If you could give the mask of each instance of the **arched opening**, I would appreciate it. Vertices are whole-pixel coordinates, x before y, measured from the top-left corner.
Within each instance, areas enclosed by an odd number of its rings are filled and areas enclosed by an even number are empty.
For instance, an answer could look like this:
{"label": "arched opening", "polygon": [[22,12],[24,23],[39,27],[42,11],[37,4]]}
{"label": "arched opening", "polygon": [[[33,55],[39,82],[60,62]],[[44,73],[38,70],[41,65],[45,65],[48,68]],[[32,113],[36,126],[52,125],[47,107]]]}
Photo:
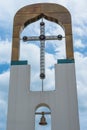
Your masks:
{"label": "arched opening", "polygon": [[[54,66],[57,62],[57,59],[61,59],[66,57],[65,48],[65,38],[61,39],[63,40],[57,40],[59,39],[53,40],[45,40],[45,75],[46,75],[44,80],[43,81],[43,89],[42,86],[42,82],[40,78],[40,40],[23,42],[21,39],[20,50],[20,60],[25,60],[27,59],[29,64],[31,65],[31,75],[30,90],[33,91],[51,91],[55,90],[55,72]],[[64,38],[65,34],[63,28],[57,24],[49,21],[44,18],[43,19],[43,20],[45,24],[45,36],[58,36],[60,33]],[[39,19],[39,20],[31,24],[25,28],[21,34],[21,38],[22,40],[23,36],[31,37],[34,36],[39,37],[40,35],[40,25],[41,19]]]}
{"label": "arched opening", "polygon": [[41,104],[36,108],[35,115],[35,130],[40,130],[38,129],[43,130],[49,130],[47,129],[51,130],[51,112],[50,108],[46,105],[45,104]]}

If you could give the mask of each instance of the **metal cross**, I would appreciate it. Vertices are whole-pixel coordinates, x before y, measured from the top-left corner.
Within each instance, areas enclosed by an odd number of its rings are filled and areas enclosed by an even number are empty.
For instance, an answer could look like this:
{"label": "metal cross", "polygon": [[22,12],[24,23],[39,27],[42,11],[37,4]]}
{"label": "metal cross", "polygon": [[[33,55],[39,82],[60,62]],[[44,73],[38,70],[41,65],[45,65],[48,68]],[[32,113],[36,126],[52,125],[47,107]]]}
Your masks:
{"label": "metal cross", "polygon": [[42,80],[45,79],[45,41],[48,40],[62,40],[62,38],[65,38],[63,36],[59,34],[60,35],[54,36],[56,35],[50,36],[45,36],[45,23],[43,21],[43,17],[42,20],[40,23],[40,36],[33,36],[29,37],[25,36],[21,39],[25,42],[28,41],[40,41],[40,77]]}

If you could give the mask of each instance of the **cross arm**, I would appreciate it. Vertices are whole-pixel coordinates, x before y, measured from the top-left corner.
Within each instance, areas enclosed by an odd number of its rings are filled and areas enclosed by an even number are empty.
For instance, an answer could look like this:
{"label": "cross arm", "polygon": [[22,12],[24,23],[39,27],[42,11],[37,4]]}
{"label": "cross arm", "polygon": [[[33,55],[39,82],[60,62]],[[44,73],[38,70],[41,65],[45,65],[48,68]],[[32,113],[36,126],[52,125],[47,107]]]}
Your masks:
{"label": "cross arm", "polygon": [[46,40],[62,40],[62,38],[66,38],[61,35],[54,36],[56,35],[50,36],[41,35],[39,36],[32,36],[30,37],[24,36],[21,40],[25,41],[23,42],[29,41],[33,41]]}

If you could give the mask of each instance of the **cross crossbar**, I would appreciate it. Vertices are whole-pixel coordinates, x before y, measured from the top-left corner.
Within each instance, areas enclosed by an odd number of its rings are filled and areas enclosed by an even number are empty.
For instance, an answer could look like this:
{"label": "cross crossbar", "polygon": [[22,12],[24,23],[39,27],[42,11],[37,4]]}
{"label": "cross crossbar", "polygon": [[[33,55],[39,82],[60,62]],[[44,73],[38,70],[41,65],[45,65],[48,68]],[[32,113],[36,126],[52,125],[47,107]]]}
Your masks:
{"label": "cross crossbar", "polygon": [[[25,41],[23,42],[30,41],[39,41],[40,40],[40,36],[32,36],[30,37],[24,36],[21,40]],[[59,36],[52,35],[54,36],[45,36],[45,40],[62,40],[62,38],[66,38],[61,35],[57,35]]]}

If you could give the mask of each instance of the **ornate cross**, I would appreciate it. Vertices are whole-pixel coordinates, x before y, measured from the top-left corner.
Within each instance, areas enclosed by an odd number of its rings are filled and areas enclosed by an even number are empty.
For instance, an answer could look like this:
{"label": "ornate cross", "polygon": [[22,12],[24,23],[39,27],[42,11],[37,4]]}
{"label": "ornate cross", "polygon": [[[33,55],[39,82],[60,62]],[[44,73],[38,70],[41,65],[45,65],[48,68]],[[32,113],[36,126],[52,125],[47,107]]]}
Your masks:
{"label": "ornate cross", "polygon": [[40,41],[40,77],[42,80],[45,79],[45,41],[48,40],[62,40],[62,38],[65,38],[63,36],[59,34],[60,35],[54,36],[56,35],[50,36],[45,36],[45,23],[43,21],[43,17],[42,20],[40,23],[40,36],[33,36],[29,37],[25,36],[21,39],[25,42],[28,41]]}

